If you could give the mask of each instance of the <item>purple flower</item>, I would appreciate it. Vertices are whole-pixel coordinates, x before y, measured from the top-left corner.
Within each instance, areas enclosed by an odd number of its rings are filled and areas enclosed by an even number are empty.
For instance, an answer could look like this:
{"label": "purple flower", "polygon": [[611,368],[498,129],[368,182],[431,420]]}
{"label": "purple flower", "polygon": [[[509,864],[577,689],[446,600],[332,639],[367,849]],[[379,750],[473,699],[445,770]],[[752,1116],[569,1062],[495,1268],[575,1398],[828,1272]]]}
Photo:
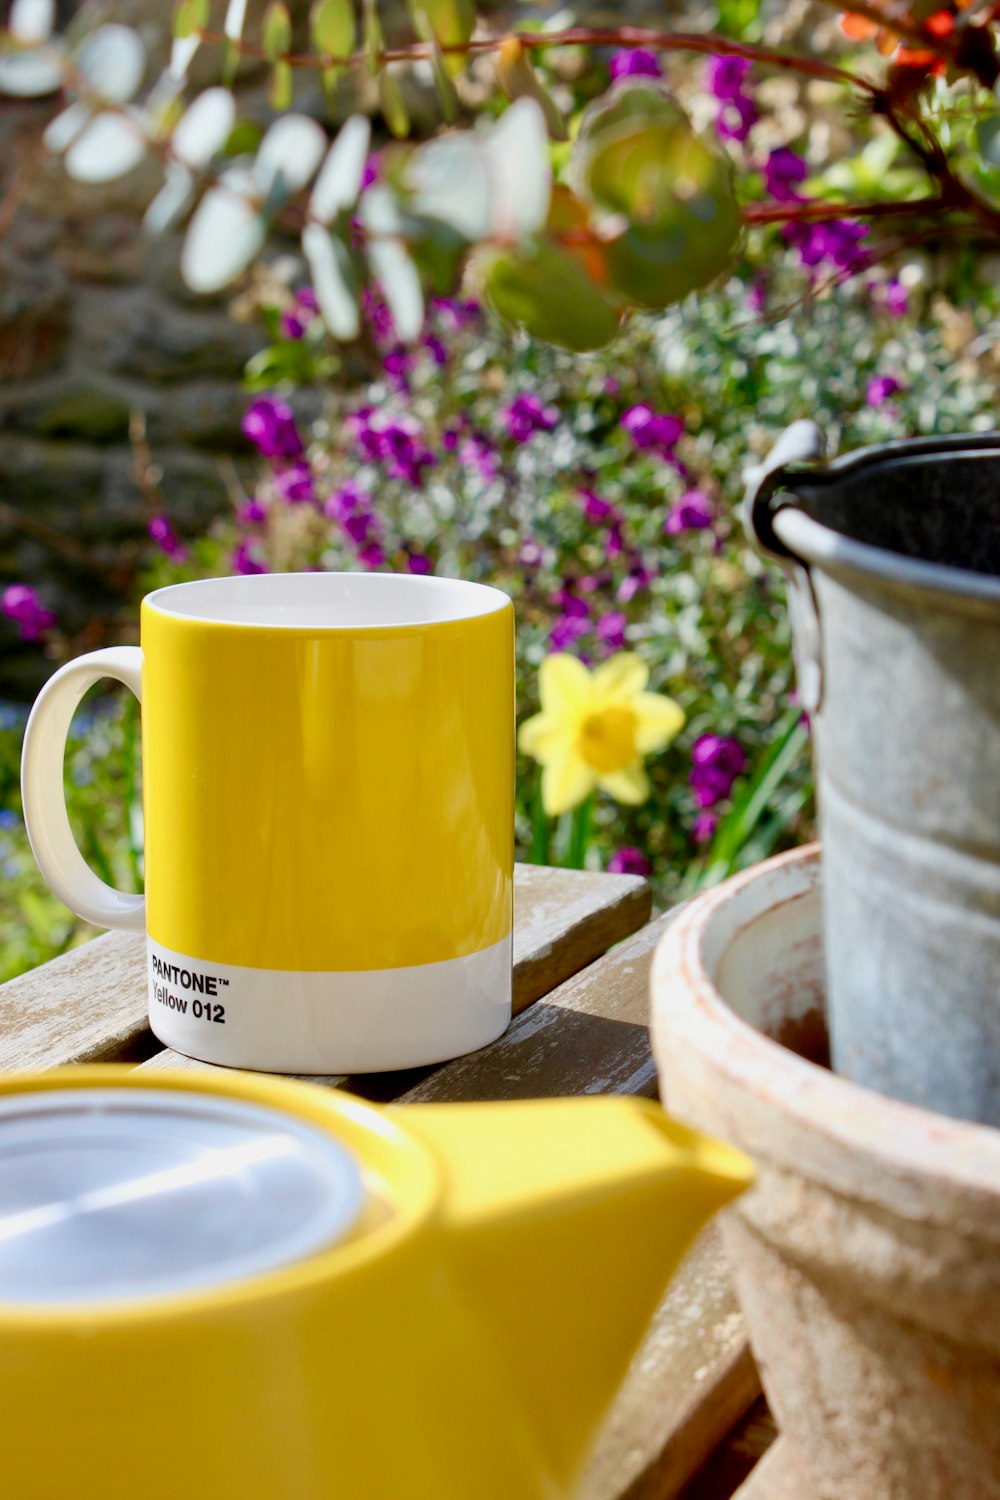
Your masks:
{"label": "purple flower", "polygon": [[518,560],[521,565],[528,568],[534,568],[540,566],[543,560],[543,550],[539,543],[530,538],[524,540],[519,548]]}
{"label": "purple flower", "polygon": [[612,856],[608,864],[608,871],[612,873],[644,876],[648,876],[651,872],[652,867],[650,862],[640,849],[631,846],[618,849]]}
{"label": "purple flower", "polygon": [[742,92],[751,64],[748,59],[735,56],[718,55],[710,57],[706,71],[706,87],[718,100],[728,100],[738,97]]}
{"label": "purple flower", "polygon": [[568,587],[564,587],[553,596],[553,601],[562,611],[564,616],[568,618],[589,618],[589,607],[585,601],[574,595]]}
{"label": "purple flower", "polygon": [[349,480],[331,493],[324,506],[324,513],[332,519],[342,523],[356,511],[369,509],[372,502],[371,495]]}
{"label": "purple flower", "polygon": [[691,489],[684,493],[670,510],[664,524],[664,532],[669,535],[676,535],[688,530],[697,530],[711,528],[714,518],[712,505],[708,496],[700,489]]}
{"label": "purple flower", "polygon": [[718,823],[718,815],[709,811],[701,811],[696,816],[692,830],[692,837],[697,844],[702,845],[709,843],[713,837]]}
{"label": "purple flower", "polygon": [[550,646],[554,651],[559,652],[567,650],[582,636],[588,633],[590,626],[589,616],[585,617],[564,614],[554,622],[550,636]]}
{"label": "purple flower", "polygon": [[665,457],[672,457],[673,451],[684,432],[683,420],[674,414],[655,414],[648,404],[642,403],[629,408],[620,419],[620,425],[631,437],[637,448],[644,451],[658,451]]}
{"label": "purple flower", "polygon": [[408,395],[410,391],[409,377],[414,367],[415,361],[413,356],[403,344],[396,344],[383,356],[383,368],[389,382],[395,390]]}
{"label": "purple flower", "polygon": [[830,261],[837,270],[852,274],[862,269],[867,262],[867,255],[860,245],[869,232],[867,227],[848,220],[835,220],[824,223],[787,223],[782,230],[782,237],[797,250],[804,265],[811,268]]}
{"label": "purple flower", "polygon": [[500,471],[498,455],[488,440],[479,434],[475,433],[461,442],[458,451],[459,460],[468,469],[475,471],[484,483],[491,483],[497,479]]}
{"label": "purple flower", "polygon": [[252,554],[248,543],[244,539],[239,544],[232,557],[231,564],[235,572],[242,575],[253,575],[265,573],[269,570],[264,563],[256,559]]}
{"label": "purple flower", "polygon": [[382,548],[378,542],[372,541],[358,552],[358,560],[369,570],[383,566],[385,562],[385,556]]}
{"label": "purple flower", "polygon": [[881,285],[878,298],[889,317],[900,318],[905,317],[909,308],[909,295],[907,290],[898,279],[893,278]]}
{"label": "purple flower", "polygon": [[422,346],[431,356],[432,360],[437,366],[442,367],[448,363],[448,353],[445,344],[436,334],[428,333],[421,340]]}
{"label": "purple flower", "polygon": [[628,603],[651,584],[653,573],[644,567],[634,567],[618,586],[616,597],[619,603]]}
{"label": "purple flower", "polygon": [[149,536],[170,560],[181,562],[187,555],[187,549],[175,534],[167,518],[161,514],[153,517],[149,523],[148,530]]}
{"label": "purple flower", "polygon": [[427,575],[433,572],[430,559],[422,553],[410,553],[407,558],[407,570],[413,575]]}
{"label": "purple flower", "polygon": [[288,504],[296,504],[315,501],[316,497],[309,465],[303,462],[295,464],[275,474],[274,482],[275,490],[281,500]]}
{"label": "purple flower", "polygon": [[0,610],[17,625],[19,635],[23,640],[31,642],[38,640],[42,634],[56,625],[56,615],[42,605],[35,590],[27,584],[14,584],[7,587],[0,598]]}
{"label": "purple flower", "polygon": [[708,734],[697,739],[691,750],[692,766],[689,779],[698,808],[708,809],[729,796],[734,781],[747,767],[747,757],[739,741],[735,738]]}
{"label": "purple flower", "polygon": [[808,177],[808,167],[802,157],[786,147],[781,147],[770,152],[763,170],[766,190],[773,199],[784,202],[792,202],[803,201],[800,195],[795,191],[795,187]]}
{"label": "purple flower", "polygon": [[263,456],[270,458],[298,458],[303,451],[303,444],[297,429],[293,412],[285,402],[277,398],[264,396],[254,401],[245,413],[241,424],[243,433],[258,449]]}
{"label": "purple flower", "polygon": [[383,298],[372,288],[364,288],[361,299],[362,311],[376,341],[380,343],[394,339],[395,329],[391,313]]}
{"label": "purple flower", "polygon": [[345,427],[357,443],[365,459],[383,463],[390,477],[404,480],[418,488],[423,482],[423,470],[436,462],[433,454],[423,441],[422,429],[415,419],[406,414],[395,417],[383,417],[370,407],[364,407],[345,418]]}
{"label": "purple flower", "polygon": [[266,521],[268,513],[266,507],[257,497],[246,500],[237,510],[237,520],[244,525],[254,525],[261,524]]}
{"label": "purple flower", "polygon": [[377,152],[369,155],[366,160],[362,175],[360,188],[362,192],[378,180],[380,173],[380,156]]}
{"label": "purple flower", "polygon": [[620,611],[610,611],[601,616],[597,623],[595,630],[596,639],[602,643],[609,651],[617,651],[624,648],[627,619],[624,613]]}
{"label": "purple flower", "polygon": [[612,80],[629,76],[643,76],[662,77],[661,70],[656,54],[646,49],[636,48],[619,50],[613,53],[609,61],[609,69]]}
{"label": "purple flower", "polygon": [[906,389],[902,383],[893,376],[874,377],[870,380],[867,387],[866,398],[867,405],[874,409],[881,407],[894,395]]}
{"label": "purple flower", "polygon": [[740,143],[744,142],[759,117],[757,107],[752,99],[744,95],[737,96],[719,101],[721,106],[715,122],[716,133],[722,140],[730,140]]}
{"label": "purple flower", "polygon": [[559,420],[559,410],[552,406],[545,406],[536,395],[527,394],[516,397],[512,403],[500,412],[510,438],[517,443],[524,443],[536,432],[551,431]]}
{"label": "purple flower", "polygon": [[767,283],[763,276],[758,275],[753,278],[747,290],[746,303],[748,310],[755,314],[760,315],[765,311],[767,298]]}
{"label": "purple flower", "polygon": [[599,525],[615,515],[615,507],[609,502],[602,500],[593,490],[583,489],[577,493],[583,505],[583,513],[586,520],[592,524]]}
{"label": "purple flower", "polygon": [[479,303],[473,299],[459,299],[435,296],[431,298],[430,306],[433,313],[439,316],[443,324],[453,332],[458,332],[465,328],[474,326],[479,322],[481,311]]}
{"label": "purple flower", "polygon": [[279,321],[281,332],[287,339],[298,340],[303,337],[313,316],[318,312],[318,300],[312,288],[305,288],[300,290],[291,306],[282,312]]}

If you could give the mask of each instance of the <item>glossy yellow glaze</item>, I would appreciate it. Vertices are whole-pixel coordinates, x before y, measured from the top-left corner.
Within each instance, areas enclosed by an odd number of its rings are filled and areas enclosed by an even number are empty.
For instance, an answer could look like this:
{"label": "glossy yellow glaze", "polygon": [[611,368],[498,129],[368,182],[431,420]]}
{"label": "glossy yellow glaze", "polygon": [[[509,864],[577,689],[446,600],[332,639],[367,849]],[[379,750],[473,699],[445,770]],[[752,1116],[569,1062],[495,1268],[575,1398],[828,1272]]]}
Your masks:
{"label": "glossy yellow glaze", "polygon": [[464,620],[396,627],[318,631],[229,624],[167,615],[145,602],[142,609],[144,782],[147,924],[150,937],[177,953],[233,965],[302,971],[383,969],[450,960],[492,946],[510,933],[512,921],[514,707],[512,607]]}
{"label": "glossy yellow glaze", "polygon": [[227,1095],[289,1112],[337,1135],[358,1155],[377,1213],[342,1245],[277,1272],[199,1293],[141,1302],[29,1310],[0,1303],[0,1398],[4,1435],[4,1491],[9,1500],[178,1500],[472,1500],[567,1500],[598,1422],[672,1270],[705,1220],[751,1180],[745,1158],[669,1122],[656,1105],[634,1099],[593,1099],[378,1110],[340,1094],[257,1075],[140,1074],[116,1067],[92,1067],[0,1081],[0,1093],[46,1087],[144,1087]]}

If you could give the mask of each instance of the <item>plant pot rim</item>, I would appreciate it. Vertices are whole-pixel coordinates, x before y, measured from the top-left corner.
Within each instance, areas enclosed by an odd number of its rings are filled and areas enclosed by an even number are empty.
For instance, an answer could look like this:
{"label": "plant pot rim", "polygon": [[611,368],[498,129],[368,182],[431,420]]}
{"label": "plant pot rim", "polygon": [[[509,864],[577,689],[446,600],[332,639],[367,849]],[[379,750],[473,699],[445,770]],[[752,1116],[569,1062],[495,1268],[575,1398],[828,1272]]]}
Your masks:
{"label": "plant pot rim", "polygon": [[714,978],[724,950],[756,921],[816,896],[822,879],[819,844],[771,858],[699,896],[680,912],[657,947],[652,976],[654,1028],[669,1098],[670,1072],[675,1066],[687,1096],[696,1091],[710,1127],[731,1138],[761,1162],[798,1176],[811,1178],[853,1199],[872,1202],[901,1215],[954,1227],[958,1215],[968,1220],[969,1230],[1000,1241],[1000,1130],[940,1115],[869,1090],[797,1055],[741,1018],[720,995]]}

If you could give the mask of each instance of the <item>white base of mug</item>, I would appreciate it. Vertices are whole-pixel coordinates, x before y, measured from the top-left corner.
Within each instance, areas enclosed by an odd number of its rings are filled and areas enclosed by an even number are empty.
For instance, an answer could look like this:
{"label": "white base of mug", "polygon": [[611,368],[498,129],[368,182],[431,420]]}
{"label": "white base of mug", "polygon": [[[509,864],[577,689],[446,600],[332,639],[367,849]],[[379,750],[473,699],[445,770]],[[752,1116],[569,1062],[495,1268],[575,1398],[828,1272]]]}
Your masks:
{"label": "white base of mug", "polygon": [[224,1066],[271,1072],[317,1074],[379,1072],[440,1062],[481,1048],[501,1035],[511,1019],[512,937],[491,947],[453,960],[404,968],[349,972],[305,972],[254,969],[187,958],[147,938],[150,1025],[158,1040],[187,1056]]}

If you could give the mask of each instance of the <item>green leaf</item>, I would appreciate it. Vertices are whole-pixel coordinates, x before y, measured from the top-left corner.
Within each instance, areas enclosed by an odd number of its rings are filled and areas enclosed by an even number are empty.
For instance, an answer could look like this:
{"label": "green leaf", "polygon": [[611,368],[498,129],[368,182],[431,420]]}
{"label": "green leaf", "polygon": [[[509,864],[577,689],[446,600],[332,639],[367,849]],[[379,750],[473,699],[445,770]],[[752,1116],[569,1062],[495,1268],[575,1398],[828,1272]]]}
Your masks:
{"label": "green leaf", "polygon": [[363,0],[363,41],[367,70],[374,76],[378,73],[381,63],[381,55],[384,48],[384,34],[378,14],[376,0]]}
{"label": "green leaf", "polygon": [[263,48],[268,61],[275,62],[283,57],[290,51],[292,34],[291,16],[284,0],[271,0],[264,13],[262,35]]}
{"label": "green leaf", "polygon": [[751,781],[717,829],[706,860],[705,868],[697,883],[697,888],[704,888],[728,877],[735,868],[738,856],[771,806],[787,774],[801,756],[808,743],[808,732],[802,721],[801,709],[793,706],[779,722],[773,741]]}
{"label": "green leaf", "polygon": [[310,33],[314,50],[321,55],[338,58],[350,58],[356,44],[357,28],[352,0],[315,0],[309,14]]}
{"label": "green leaf", "polygon": [[209,21],[209,0],[178,0],[173,13],[172,32],[174,38],[183,39],[202,32],[207,28]]}
{"label": "green leaf", "polygon": [[568,139],[568,130],[561,112],[547,89],[538,77],[525,50],[516,36],[508,36],[501,45],[497,58],[497,77],[504,94],[511,101],[521,98],[532,98],[541,107],[549,134],[553,140],[562,141]]}
{"label": "green leaf", "polygon": [[762,32],[761,0],[717,0],[718,26],[723,33],[743,40],[758,40]]}
{"label": "green leaf", "polygon": [[488,266],[485,285],[488,296],[498,313],[509,322],[522,326],[535,337],[580,353],[605,346],[616,333],[621,309],[614,297],[595,285],[579,260],[549,242],[544,242],[530,255],[510,251],[496,255]]}
{"label": "green leaf", "polygon": [[293,83],[292,70],[289,64],[283,60],[279,60],[273,65],[269,84],[268,95],[269,103],[274,110],[280,112],[289,109],[293,101]]}
{"label": "green leaf", "polygon": [[644,82],[615,89],[584,116],[570,174],[580,197],[589,202],[610,227],[624,218],[628,228],[607,240],[607,260],[614,285],[632,302],[659,309],[710,283],[730,264],[741,234],[741,220],[732,185],[728,163],[695,134],[684,112],[662,89]]}
{"label": "green leaf", "polygon": [[358,336],[360,325],[356,281],[349,251],[342,241],[320,224],[308,224],[303,232],[302,241],[303,252],[310,268],[312,281],[321,314],[329,332],[337,339],[349,340]]}
{"label": "green leaf", "polygon": [[[470,41],[475,30],[476,18],[474,0],[420,0],[420,7],[442,49],[454,46],[463,47]],[[465,57],[459,53],[445,53],[443,65],[449,76],[454,76],[461,72],[465,64]]]}
{"label": "green leaf", "polygon": [[404,138],[409,135],[410,125],[409,116],[398,80],[389,67],[385,66],[378,72],[377,79],[379,101],[386,124],[392,134],[398,138]]}
{"label": "green leaf", "polygon": [[429,46],[431,63],[436,87],[441,105],[443,117],[448,124],[454,123],[458,112],[458,98],[436,35],[424,10],[419,7],[413,7],[414,25],[418,35]]}

